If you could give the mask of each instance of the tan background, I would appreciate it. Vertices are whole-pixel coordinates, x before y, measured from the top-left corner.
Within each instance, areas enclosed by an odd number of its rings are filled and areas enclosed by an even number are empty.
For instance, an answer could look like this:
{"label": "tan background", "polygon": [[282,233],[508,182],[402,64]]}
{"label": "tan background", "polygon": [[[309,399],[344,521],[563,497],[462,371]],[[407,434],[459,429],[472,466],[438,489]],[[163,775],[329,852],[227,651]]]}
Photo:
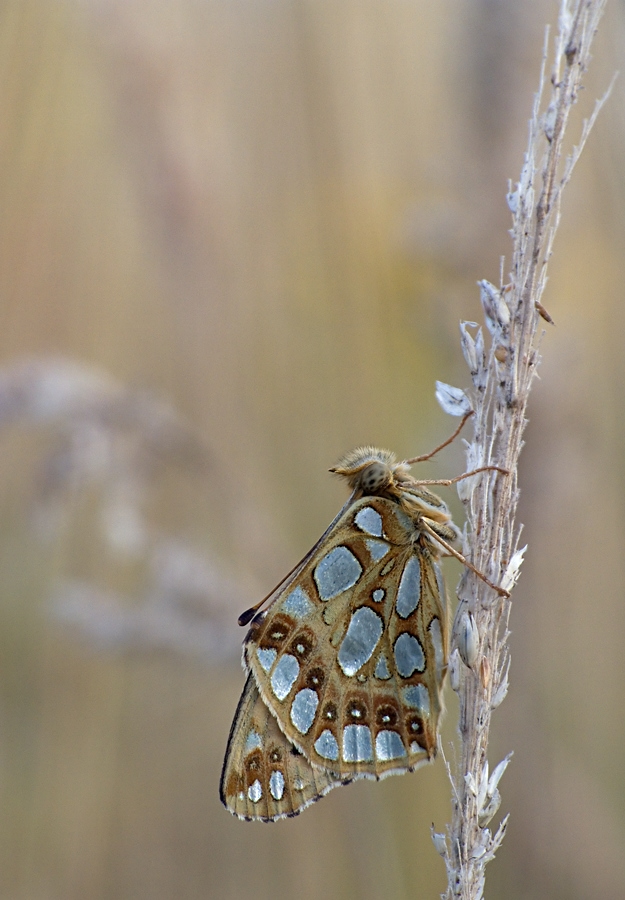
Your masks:
{"label": "tan background", "polygon": [[[429,839],[430,822],[442,830],[450,808],[442,763],[412,776],[337,790],[295,821],[266,826],[236,822],[218,804],[220,761],[239,690],[237,614],[272,586],[317,537],[345,498],[325,471],[346,448],[372,441],[407,456],[427,451],[454,426],[434,401],[434,379],[468,385],[458,345],[457,320],[479,318],[477,278],[499,279],[500,256],[509,252],[505,190],[520,168],[546,22],[555,18],[554,4],[385,0],[7,0],[0,9],[0,433],[3,463],[0,473],[0,896],[9,900],[107,900],[111,898],[430,898],[444,889],[444,868]],[[544,363],[532,398],[521,480],[528,559],[513,602],[511,695],[495,717],[491,764],[513,748],[515,757],[502,782],[503,810],[512,814],[508,837],[488,876],[491,899],[625,897],[625,692],[623,340],[625,88],[621,77],[591,139],[567,196],[545,304],[558,324],[542,340]],[[587,115],[622,61],[625,39],[622,7],[613,2],[601,30],[581,114]],[[460,444],[423,469],[424,477],[452,475],[463,469]],[[455,699],[449,692],[445,739],[454,735]],[[170,424],[156,429],[151,397]],[[459,570],[448,564],[452,589]]]}

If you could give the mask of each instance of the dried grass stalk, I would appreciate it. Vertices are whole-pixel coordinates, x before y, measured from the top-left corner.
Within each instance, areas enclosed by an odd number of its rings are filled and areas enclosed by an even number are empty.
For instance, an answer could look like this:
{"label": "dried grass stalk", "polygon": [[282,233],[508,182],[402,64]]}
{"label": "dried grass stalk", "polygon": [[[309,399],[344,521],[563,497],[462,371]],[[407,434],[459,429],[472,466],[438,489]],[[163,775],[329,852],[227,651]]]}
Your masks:
{"label": "dried grass stalk", "polygon": [[[498,288],[485,281],[480,282],[481,299],[491,345],[486,348],[481,327],[475,332],[469,322],[461,325],[461,347],[471,373],[474,435],[467,448],[467,470],[496,465],[509,471],[507,477],[492,471],[460,483],[459,493],[466,507],[468,526],[464,555],[489,578],[509,591],[516,581],[525,548],[519,550],[520,528],[516,523],[518,496],[517,471],[529,393],[539,361],[537,338],[540,318],[551,320],[542,303],[548,264],[560,216],[561,197],[604,99],[597,103],[590,119],[584,123],[579,144],[565,157],[563,145],[568,120],[590,60],[590,48],[605,0],[562,0],[551,77],[546,79],[549,40],[547,35],[540,80],[530,122],[528,145],[519,181],[507,199],[513,218],[513,256],[509,283]],[[509,599],[496,593],[467,569],[459,586],[459,606],[454,627],[450,675],[460,703],[460,748],[455,772],[448,766],[452,789],[452,819],[446,834],[433,834],[435,845],[445,860],[448,878],[447,899],[477,900],[483,897],[486,865],[493,858],[505,835],[507,815],[494,833],[488,826],[501,804],[498,783],[508,763],[508,756],[489,774],[488,743],[492,713],[507,694],[509,663],[508,637]],[[447,412],[459,413],[449,401],[449,389],[439,386],[439,398]]]}

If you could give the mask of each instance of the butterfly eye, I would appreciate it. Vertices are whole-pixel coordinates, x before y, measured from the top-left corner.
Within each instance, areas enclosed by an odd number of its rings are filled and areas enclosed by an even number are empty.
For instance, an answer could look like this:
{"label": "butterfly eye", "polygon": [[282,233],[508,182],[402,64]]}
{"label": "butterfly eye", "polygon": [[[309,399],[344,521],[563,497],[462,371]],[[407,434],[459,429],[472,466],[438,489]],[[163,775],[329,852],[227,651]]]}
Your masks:
{"label": "butterfly eye", "polygon": [[375,461],[365,468],[360,475],[360,485],[362,490],[366,493],[374,493],[378,492],[389,484],[392,476],[388,466],[379,461]]}

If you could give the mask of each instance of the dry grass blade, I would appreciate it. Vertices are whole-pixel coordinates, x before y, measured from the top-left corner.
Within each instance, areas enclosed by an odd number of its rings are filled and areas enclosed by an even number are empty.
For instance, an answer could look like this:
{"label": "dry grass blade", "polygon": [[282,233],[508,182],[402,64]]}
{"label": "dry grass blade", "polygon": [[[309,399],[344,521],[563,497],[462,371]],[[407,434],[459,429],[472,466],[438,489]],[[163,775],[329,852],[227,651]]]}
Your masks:
{"label": "dry grass blade", "polygon": [[[540,318],[551,321],[542,301],[548,264],[559,219],[562,193],[603,100],[598,103],[589,121],[584,125],[580,142],[565,159],[563,145],[568,121],[590,59],[590,46],[604,7],[604,0],[562,0],[551,77],[546,76],[548,53],[545,49],[539,89],[532,112],[528,145],[519,182],[507,198],[513,217],[513,252],[509,284],[498,288],[485,281],[479,283],[486,325],[491,337],[490,347],[485,347],[481,328],[474,336],[465,322],[461,327],[463,353],[471,371],[474,436],[467,449],[469,470],[493,465],[509,471],[509,478],[486,473],[474,486],[460,482],[459,493],[465,505],[470,528],[463,551],[469,560],[494,583],[512,588],[521,566],[523,550],[519,549],[520,527],[515,523],[518,498],[517,471],[529,393],[539,360],[536,342]],[[459,693],[461,746],[455,773],[449,770],[452,783],[452,818],[445,841],[439,833],[435,844],[445,859],[448,878],[447,899],[478,900],[483,896],[486,866],[503,840],[507,818],[493,832],[488,826],[501,801],[497,784],[505,766],[500,764],[489,778],[488,743],[492,712],[506,697],[509,658],[507,646],[510,600],[491,590],[468,569],[460,585],[458,616],[471,616],[477,630],[477,655],[470,670],[457,662],[452,684]],[[463,631],[455,628],[456,640]]]}

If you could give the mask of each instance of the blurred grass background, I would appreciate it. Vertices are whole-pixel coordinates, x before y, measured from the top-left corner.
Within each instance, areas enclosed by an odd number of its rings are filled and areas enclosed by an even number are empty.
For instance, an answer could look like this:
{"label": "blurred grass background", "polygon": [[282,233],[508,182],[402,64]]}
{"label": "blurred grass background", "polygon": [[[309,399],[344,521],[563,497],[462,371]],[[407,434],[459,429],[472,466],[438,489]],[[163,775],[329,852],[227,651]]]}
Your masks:
{"label": "blurred grass background", "polygon": [[[216,788],[229,727],[243,679],[238,663],[236,615],[269,589],[314,541],[345,499],[326,471],[342,452],[363,442],[388,446],[404,457],[428,451],[454,427],[434,403],[434,380],[467,385],[458,339],[457,320],[480,318],[476,279],[498,281],[500,255],[508,253],[507,179],[519,175],[546,21],[555,22],[555,3],[375,0],[6,0],[0,10],[0,415],[2,451],[0,526],[0,896],[9,900],[144,898],[405,898],[438,896],[446,879],[428,835],[431,821],[440,831],[449,816],[449,791],[441,762],[413,776],[339,789],[295,820],[266,826],[235,821],[220,806]],[[507,839],[489,873],[488,896],[507,900],[617,898],[625,896],[625,693],[623,336],[625,89],[620,78],[568,189],[545,304],[557,323],[542,339],[544,363],[533,394],[521,482],[528,557],[513,603],[511,693],[495,717],[491,764],[516,751],[502,785],[504,810],[513,813]],[[598,40],[581,118],[620,66],[625,44],[623,4],[611,3]],[[422,469],[423,477],[452,476],[464,467],[458,444]],[[455,698],[449,691],[446,741],[455,734]],[[451,589],[459,570],[447,563]]]}

